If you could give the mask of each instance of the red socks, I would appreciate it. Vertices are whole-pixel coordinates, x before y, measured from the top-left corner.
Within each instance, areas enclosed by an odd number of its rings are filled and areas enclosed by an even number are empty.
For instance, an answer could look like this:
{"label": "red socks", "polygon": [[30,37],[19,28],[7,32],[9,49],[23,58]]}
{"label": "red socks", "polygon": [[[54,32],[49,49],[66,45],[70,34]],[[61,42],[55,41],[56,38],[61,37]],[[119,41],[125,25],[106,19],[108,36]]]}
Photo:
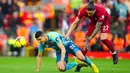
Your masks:
{"label": "red socks", "polygon": [[103,40],[101,40],[109,49],[112,53],[115,51],[114,47],[111,41],[107,39]]}
{"label": "red socks", "polygon": [[[105,40],[101,40],[109,49],[113,54],[115,51],[113,44],[110,40],[106,39]],[[81,49],[81,52],[84,54],[82,55],[86,55],[86,54],[88,50],[87,48],[85,49]]]}

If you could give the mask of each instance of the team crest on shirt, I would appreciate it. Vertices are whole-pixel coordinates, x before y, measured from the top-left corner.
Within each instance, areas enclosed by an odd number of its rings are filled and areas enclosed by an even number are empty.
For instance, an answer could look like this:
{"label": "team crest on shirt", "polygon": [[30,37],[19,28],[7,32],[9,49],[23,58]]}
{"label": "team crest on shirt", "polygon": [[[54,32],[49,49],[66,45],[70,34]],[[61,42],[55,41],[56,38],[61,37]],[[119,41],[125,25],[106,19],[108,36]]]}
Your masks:
{"label": "team crest on shirt", "polygon": [[57,37],[56,36],[56,41],[59,42],[59,38]]}

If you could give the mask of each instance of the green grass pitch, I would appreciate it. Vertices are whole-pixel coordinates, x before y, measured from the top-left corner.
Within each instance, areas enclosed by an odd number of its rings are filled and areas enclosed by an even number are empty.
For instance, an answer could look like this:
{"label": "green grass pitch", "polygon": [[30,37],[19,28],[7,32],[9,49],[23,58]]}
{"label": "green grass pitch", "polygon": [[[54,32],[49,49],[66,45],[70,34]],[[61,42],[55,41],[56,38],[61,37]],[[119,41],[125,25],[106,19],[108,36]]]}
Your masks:
{"label": "green grass pitch", "polygon": [[[43,57],[42,61],[41,70],[40,72],[35,72],[36,64],[36,57],[0,57],[0,73],[62,73],[60,72],[59,72],[56,66],[55,59],[56,58],[53,58]],[[113,59],[91,59],[98,67],[100,71],[100,73],[130,73],[130,60],[122,59],[118,61],[120,62],[116,65],[113,65],[112,60]],[[90,67],[86,67],[82,68],[82,69],[80,73],[93,73]],[[72,69],[65,72],[63,73],[76,73],[74,72],[75,68],[72,68]],[[70,62],[74,61],[74,59],[69,59],[69,63]]]}

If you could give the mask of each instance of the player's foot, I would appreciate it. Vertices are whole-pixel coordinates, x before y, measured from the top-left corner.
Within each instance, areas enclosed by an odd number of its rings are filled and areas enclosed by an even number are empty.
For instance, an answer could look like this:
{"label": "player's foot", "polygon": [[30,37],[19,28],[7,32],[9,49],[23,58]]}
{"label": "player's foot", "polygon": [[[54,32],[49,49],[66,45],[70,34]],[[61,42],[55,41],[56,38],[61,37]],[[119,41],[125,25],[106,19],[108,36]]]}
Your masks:
{"label": "player's foot", "polygon": [[75,72],[80,72],[80,71],[83,66],[78,65],[76,68]]}
{"label": "player's foot", "polygon": [[84,67],[88,67],[88,65],[78,65],[76,68],[75,72],[80,72],[81,68]]}
{"label": "player's foot", "polygon": [[113,63],[116,64],[118,63],[118,54],[117,53],[112,55],[113,59]]}
{"label": "player's foot", "polygon": [[99,73],[99,71],[95,64],[91,64],[93,65],[91,67],[94,73]]}
{"label": "player's foot", "polygon": [[81,61],[76,58],[75,61],[76,62],[77,62],[79,66],[88,66],[88,64],[82,61]]}
{"label": "player's foot", "polygon": [[81,61],[76,58],[75,61],[76,63],[77,61],[78,65],[76,68],[75,72],[80,72],[81,68],[84,67],[88,67],[88,64],[83,62],[84,61]]}

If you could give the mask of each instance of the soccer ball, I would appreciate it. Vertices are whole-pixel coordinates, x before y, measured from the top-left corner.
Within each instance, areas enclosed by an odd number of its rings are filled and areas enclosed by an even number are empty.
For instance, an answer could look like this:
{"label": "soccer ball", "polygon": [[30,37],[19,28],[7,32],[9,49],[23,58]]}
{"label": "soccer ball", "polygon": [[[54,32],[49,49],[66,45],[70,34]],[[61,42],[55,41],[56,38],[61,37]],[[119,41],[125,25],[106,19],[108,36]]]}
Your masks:
{"label": "soccer ball", "polygon": [[20,48],[24,47],[26,44],[26,39],[23,37],[17,37],[15,40],[15,47]]}

